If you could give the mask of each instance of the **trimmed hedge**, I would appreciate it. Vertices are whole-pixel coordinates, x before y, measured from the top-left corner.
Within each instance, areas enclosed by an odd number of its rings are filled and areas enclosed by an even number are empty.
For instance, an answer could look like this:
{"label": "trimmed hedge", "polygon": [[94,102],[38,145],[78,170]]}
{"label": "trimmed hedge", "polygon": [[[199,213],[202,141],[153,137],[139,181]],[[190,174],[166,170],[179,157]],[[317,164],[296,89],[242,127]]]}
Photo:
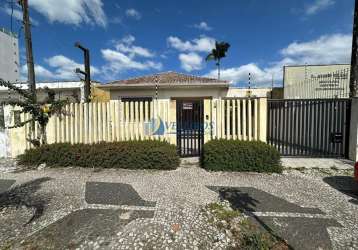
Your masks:
{"label": "trimmed hedge", "polygon": [[148,140],[146,141],[135,141],[113,142],[103,142],[96,144],[78,144],[60,143],[44,145],[34,149],[26,150],[24,154],[20,155],[18,159],[19,164],[30,166],[38,165],[44,163],[50,167],[65,167],[72,166],[88,168],[88,167],[101,168],[114,168],[137,169],[160,169],[165,170],[176,169],[179,165],[179,158],[177,155],[175,146],[163,141]]}
{"label": "trimmed hedge", "polygon": [[282,173],[282,166],[280,160],[280,154],[275,148],[262,142],[256,141],[250,141],[228,140],[221,139],[219,140],[214,140],[210,141],[204,145],[204,151],[202,163],[203,168],[208,170],[219,171],[258,172],[273,172]]}

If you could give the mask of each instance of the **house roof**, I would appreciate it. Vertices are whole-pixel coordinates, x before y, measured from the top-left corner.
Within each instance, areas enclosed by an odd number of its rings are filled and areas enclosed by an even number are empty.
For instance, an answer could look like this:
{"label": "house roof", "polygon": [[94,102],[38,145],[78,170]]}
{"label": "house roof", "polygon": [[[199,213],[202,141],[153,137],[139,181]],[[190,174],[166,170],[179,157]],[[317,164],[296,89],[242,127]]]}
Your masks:
{"label": "house roof", "polygon": [[101,85],[100,87],[108,88],[115,87],[125,87],[152,86],[159,85],[164,86],[162,85],[173,86],[187,86],[196,85],[194,86],[203,85],[214,85],[212,86],[220,85],[227,86],[230,84],[228,81],[205,77],[190,75],[169,71],[170,72],[165,72],[128,79],[113,81],[106,84]]}

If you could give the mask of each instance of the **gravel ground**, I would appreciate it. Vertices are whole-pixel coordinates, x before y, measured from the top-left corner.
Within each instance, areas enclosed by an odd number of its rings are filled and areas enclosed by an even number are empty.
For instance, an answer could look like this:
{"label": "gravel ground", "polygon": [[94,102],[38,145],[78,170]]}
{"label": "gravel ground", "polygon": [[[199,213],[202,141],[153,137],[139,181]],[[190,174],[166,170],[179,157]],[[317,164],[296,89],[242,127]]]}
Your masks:
{"label": "gravel ground", "polygon": [[[304,171],[290,170],[282,174],[227,173],[221,172],[211,173],[196,167],[182,167],[173,171],[146,171],[116,170],[110,169],[99,171],[88,169],[69,168],[65,169],[51,169],[11,172],[7,171],[0,172],[0,179],[17,180],[11,190],[0,194],[0,249],[11,245],[15,248],[26,248],[31,242],[41,249],[46,247],[41,243],[46,241],[44,235],[56,235],[48,231],[60,220],[67,226],[75,225],[81,227],[85,222],[71,218],[65,219],[75,212],[79,214],[90,209],[97,209],[95,215],[99,218],[112,218],[113,214],[119,218],[117,224],[113,224],[111,233],[101,233],[101,228],[86,224],[86,228],[93,233],[79,242],[73,243],[76,247],[84,249],[201,249],[224,249],[231,245],[230,239],[209,223],[201,211],[202,206],[219,200],[217,193],[209,189],[208,186],[247,187],[258,189],[300,206],[321,209],[325,214],[311,215],[273,212],[266,214],[257,212],[257,216],[273,216],[312,217],[334,219],[342,227],[327,227],[333,249],[358,249],[358,202],[354,192],[358,190],[354,182],[347,182],[352,174],[350,170],[337,170],[333,169],[322,171],[316,169]],[[130,184],[141,198],[156,205],[154,207],[117,205],[87,204],[85,197],[85,188],[87,182],[98,182]],[[148,214],[142,218],[139,212],[135,217],[130,214],[134,211],[153,211],[153,215]],[[73,246],[68,242],[62,242],[64,249]],[[102,212],[106,210],[115,212],[109,215]],[[62,237],[76,237],[76,233]]]}

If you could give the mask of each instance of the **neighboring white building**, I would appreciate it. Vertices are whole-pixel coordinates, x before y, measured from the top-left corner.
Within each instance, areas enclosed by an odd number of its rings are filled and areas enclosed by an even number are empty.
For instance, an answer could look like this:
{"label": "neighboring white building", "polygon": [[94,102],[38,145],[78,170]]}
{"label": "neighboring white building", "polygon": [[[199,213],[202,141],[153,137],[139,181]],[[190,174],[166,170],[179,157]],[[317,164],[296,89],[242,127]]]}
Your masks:
{"label": "neighboring white building", "polygon": [[350,64],[333,64],[331,65],[310,65],[288,66],[284,66],[284,76],[283,80],[284,90],[284,99],[301,99],[348,98],[349,96],[350,68]]}
{"label": "neighboring white building", "polygon": [[[55,94],[55,98],[61,100],[67,100],[74,103],[83,102],[84,100],[84,83],[81,81],[55,81],[51,82],[36,82],[37,93],[37,97],[39,101],[40,101],[47,97],[47,93],[40,89],[48,88],[54,90]],[[8,108],[0,105],[0,158],[8,156],[9,145],[8,132],[5,128],[5,124],[10,124],[11,117],[12,115]],[[13,91],[9,91],[6,87],[0,86],[0,103],[11,99],[13,100],[17,100],[21,98],[18,94]],[[28,89],[27,83],[18,83],[18,87],[19,86],[24,89]]]}
{"label": "neighboring white building", "polygon": [[6,81],[15,82],[20,81],[19,52],[18,39],[16,35],[2,28],[0,31],[0,78]]}
{"label": "neighboring white building", "polygon": [[[50,82],[36,82],[36,89],[42,89],[46,88],[46,87],[55,91],[56,97],[58,99],[65,100],[69,100],[69,102],[82,102],[84,99],[84,83],[81,81],[54,81]],[[15,92],[11,91],[4,87],[0,86],[0,102],[2,102],[11,99],[16,99],[20,98]],[[38,99],[40,100],[46,97],[46,93],[40,90],[38,93]],[[18,86],[20,86],[24,89],[28,89],[27,83],[19,83]]]}
{"label": "neighboring white building", "polygon": [[[5,30],[4,28],[0,28],[0,78],[6,81],[14,82],[18,82],[20,79],[19,58],[19,54],[18,39],[16,35],[10,32]],[[4,113],[4,107],[0,104],[0,158],[6,156],[6,146],[8,142],[6,133],[4,129],[5,120]],[[0,100],[1,103],[1,97]]]}

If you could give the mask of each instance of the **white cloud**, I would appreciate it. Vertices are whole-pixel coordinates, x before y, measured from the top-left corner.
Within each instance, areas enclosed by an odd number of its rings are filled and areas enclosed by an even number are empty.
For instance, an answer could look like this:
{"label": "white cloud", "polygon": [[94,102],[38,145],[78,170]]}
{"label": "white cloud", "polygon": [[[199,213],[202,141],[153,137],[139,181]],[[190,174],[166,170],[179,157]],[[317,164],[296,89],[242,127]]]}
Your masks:
{"label": "white cloud", "polygon": [[336,34],[326,35],[322,36],[316,40],[311,41],[307,42],[296,42],[292,43],[285,48],[281,50],[281,54],[285,57],[292,58],[296,63],[301,64],[307,63],[312,64],[319,64],[342,63],[349,62],[352,42],[352,35]]}
{"label": "white cloud", "polygon": [[313,3],[306,7],[305,11],[306,15],[313,15],[320,11],[325,9],[335,4],[335,1],[333,0],[315,0]]}
{"label": "white cloud", "polygon": [[136,37],[129,35],[123,38],[117,42],[114,42],[115,49],[110,49],[106,48],[101,50],[102,56],[107,63],[101,68],[105,78],[113,79],[113,77],[120,73],[130,70],[161,70],[163,66],[162,63],[151,60],[141,60],[136,57],[145,58],[152,58],[155,54],[148,49],[138,46],[133,45]]}
{"label": "white cloud", "polygon": [[[337,34],[328,35],[322,36],[315,40],[307,42],[295,42],[290,44],[278,52],[282,55],[281,60],[269,63],[267,67],[261,68],[257,63],[251,63],[235,67],[223,69],[221,72],[221,78],[232,81],[236,83],[247,83],[249,73],[251,73],[251,81],[254,86],[270,86],[273,76],[276,83],[281,82],[282,80],[282,76],[283,66],[288,65],[320,64],[349,63],[350,59],[352,39],[351,35]],[[217,70],[212,70],[206,75],[210,77],[217,77]]]}
{"label": "white cloud", "polygon": [[[78,75],[74,72],[77,67],[84,71],[84,66],[62,55],[57,55],[52,57],[45,59],[45,61],[49,68],[47,68],[41,65],[35,65],[35,74],[37,79],[44,80],[71,80],[78,79]],[[101,71],[97,68],[91,65],[91,75],[98,75]],[[21,68],[21,72],[24,77],[27,73],[27,65],[23,65]]]}
{"label": "white cloud", "polygon": [[126,36],[119,41],[117,42],[115,42],[115,46],[116,50],[117,50],[124,53],[128,53],[129,57],[133,58],[133,57],[137,56],[148,57],[146,58],[154,57],[154,53],[152,52],[148,49],[138,46],[133,45],[134,40],[135,42],[135,37],[131,35],[127,35],[129,36]]}
{"label": "white cloud", "polygon": [[179,59],[181,63],[181,67],[186,71],[190,72],[195,70],[199,70],[202,69],[203,65],[203,60],[201,56],[194,52],[190,52],[192,53],[185,54],[181,54],[179,55]]}
{"label": "white cloud", "polygon": [[127,16],[137,20],[140,20],[141,19],[141,15],[136,9],[130,8],[132,9],[128,9],[127,8],[126,13]]}
{"label": "white cloud", "polygon": [[152,69],[159,70],[162,68],[162,64],[151,61],[146,61],[142,62],[134,60],[128,56],[118,51],[109,49],[102,49],[101,51],[103,58],[107,61],[107,65],[104,66],[104,69],[108,71],[109,70],[113,73],[117,74],[117,73],[132,69],[139,70],[147,70]]}
{"label": "white cloud", "polygon": [[171,36],[167,38],[168,45],[180,51],[195,52],[210,52],[215,46],[215,39],[211,38],[212,37],[201,36],[200,38],[194,39],[191,41],[183,41],[179,38],[174,36]]}
{"label": "white cloud", "polygon": [[[12,10],[11,8],[7,7],[6,7],[2,9],[4,12],[10,16],[12,15],[14,19],[15,19],[22,22],[23,18],[23,14],[20,10],[15,8]],[[36,20],[30,17],[30,20],[31,24],[35,25],[35,26],[39,25],[39,22]]]}
{"label": "white cloud", "polygon": [[198,24],[194,24],[193,27],[198,29],[208,31],[212,30],[212,26],[211,28],[206,22],[203,21]]}
{"label": "white cloud", "polygon": [[[35,68],[35,76],[39,79],[51,79],[55,78],[54,74],[52,72],[40,65],[35,65],[34,70]],[[23,80],[27,81],[27,66],[26,64],[21,67],[21,73]]]}
{"label": "white cloud", "polygon": [[[272,74],[275,69],[271,68],[261,69],[257,64],[253,63],[248,64],[237,67],[229,68],[221,70],[221,79],[223,79],[231,81],[235,83],[248,83],[249,79],[249,72],[251,75],[251,82],[256,85],[256,84],[260,84],[270,83],[272,78]],[[217,78],[217,70],[212,70],[206,76],[214,78]]]}
{"label": "white cloud", "polygon": [[107,18],[103,10],[103,5],[102,0],[60,0],[62,1],[54,0],[32,0],[28,2],[30,6],[43,15],[51,22],[58,22],[68,24],[81,25],[79,24],[85,23],[96,24],[100,26],[105,27],[107,23]]}
{"label": "white cloud", "polygon": [[[58,55],[45,59],[49,66],[55,69],[54,72],[54,76],[55,74],[56,78],[63,79],[71,79],[78,78],[77,74],[75,73],[74,72],[76,68],[81,68],[79,69],[84,70],[84,68],[83,64],[80,64],[62,55]],[[95,67],[91,66],[91,75],[95,75],[99,73],[99,70]]]}

